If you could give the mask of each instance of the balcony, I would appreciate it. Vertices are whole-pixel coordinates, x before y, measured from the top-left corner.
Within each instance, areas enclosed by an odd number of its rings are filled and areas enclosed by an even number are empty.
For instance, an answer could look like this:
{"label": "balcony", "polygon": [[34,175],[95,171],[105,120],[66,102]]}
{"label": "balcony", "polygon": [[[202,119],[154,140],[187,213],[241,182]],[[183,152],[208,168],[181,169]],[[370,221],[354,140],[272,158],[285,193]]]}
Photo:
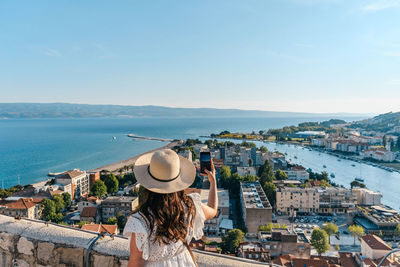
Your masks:
{"label": "balcony", "polygon": [[[128,239],[120,236],[100,238],[90,250],[90,244],[99,236],[92,232],[61,225],[51,224],[47,224],[42,221],[23,219],[18,220],[12,217],[0,215],[0,266],[38,266],[42,265],[49,266],[75,266],[79,267],[88,266],[107,266],[118,267],[127,266],[129,255],[129,248]],[[220,266],[224,267],[233,266],[243,267],[258,266],[269,266],[268,264],[229,256],[200,251],[193,251],[199,267],[214,266]]]}

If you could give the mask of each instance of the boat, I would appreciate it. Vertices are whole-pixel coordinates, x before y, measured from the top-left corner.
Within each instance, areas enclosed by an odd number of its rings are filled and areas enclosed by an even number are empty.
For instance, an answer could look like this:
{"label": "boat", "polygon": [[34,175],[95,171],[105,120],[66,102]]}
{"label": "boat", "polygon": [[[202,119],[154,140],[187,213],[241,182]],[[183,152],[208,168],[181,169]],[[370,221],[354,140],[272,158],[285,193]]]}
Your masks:
{"label": "boat", "polygon": [[337,161],[341,161],[341,159],[337,159]]}
{"label": "boat", "polygon": [[113,136],[113,140],[116,140],[116,136]]}
{"label": "boat", "polygon": [[323,165],[323,168],[327,168],[327,166],[325,165]]}
{"label": "boat", "polygon": [[357,166],[355,164],[351,164],[352,168],[353,167]]}
{"label": "boat", "polygon": [[294,156],[295,159],[297,159],[297,156]]}
{"label": "boat", "polygon": [[357,177],[356,176],[355,181],[362,182],[363,184],[364,181],[365,180]]}
{"label": "boat", "polygon": [[333,178],[335,178],[335,174],[333,173],[332,173],[329,175]]}

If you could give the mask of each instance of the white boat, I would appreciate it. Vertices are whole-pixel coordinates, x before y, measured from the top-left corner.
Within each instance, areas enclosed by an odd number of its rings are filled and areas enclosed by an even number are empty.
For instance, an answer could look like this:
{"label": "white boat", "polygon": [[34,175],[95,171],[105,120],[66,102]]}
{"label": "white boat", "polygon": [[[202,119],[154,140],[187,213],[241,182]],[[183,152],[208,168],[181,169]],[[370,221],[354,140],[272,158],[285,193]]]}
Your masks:
{"label": "white boat", "polygon": [[113,140],[116,140],[116,136],[113,136]]}

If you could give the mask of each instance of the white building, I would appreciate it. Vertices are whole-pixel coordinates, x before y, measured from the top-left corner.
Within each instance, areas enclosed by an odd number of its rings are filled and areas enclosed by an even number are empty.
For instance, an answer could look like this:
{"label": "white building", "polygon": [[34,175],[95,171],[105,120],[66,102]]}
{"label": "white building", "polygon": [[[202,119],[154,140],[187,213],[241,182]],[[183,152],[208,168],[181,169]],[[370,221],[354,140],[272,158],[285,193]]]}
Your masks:
{"label": "white building", "polygon": [[303,182],[309,179],[309,174],[304,168],[299,166],[295,166],[288,170],[284,170],[284,171],[287,175],[289,180],[298,180]]}
{"label": "white building", "polygon": [[80,171],[79,169],[76,169],[68,171],[56,176],[55,179],[56,184],[62,185],[63,188],[65,192],[71,191],[69,192],[71,195],[73,200],[74,199],[79,199],[83,196],[85,196],[89,194],[90,188],[89,176],[87,175],[85,171]]}
{"label": "white building", "polygon": [[361,255],[364,257],[374,260],[382,257],[386,255],[391,249],[382,239],[377,236],[373,234],[368,234],[360,238],[361,246]]}
{"label": "white building", "polygon": [[395,153],[394,153],[385,149],[381,148],[377,149],[372,149],[364,150],[360,152],[360,156],[363,158],[371,158],[379,161],[392,162],[396,159]]}
{"label": "white building", "polygon": [[208,150],[208,146],[205,144],[195,144],[193,147],[196,154],[198,154],[202,151],[204,151]]}
{"label": "white building", "polygon": [[257,175],[256,168],[254,167],[237,167],[237,173],[241,176],[251,175],[255,176]]}
{"label": "white building", "polygon": [[373,191],[366,188],[353,188],[352,191],[356,198],[356,204],[358,205],[362,205],[371,206],[380,205],[381,203],[382,193]]}

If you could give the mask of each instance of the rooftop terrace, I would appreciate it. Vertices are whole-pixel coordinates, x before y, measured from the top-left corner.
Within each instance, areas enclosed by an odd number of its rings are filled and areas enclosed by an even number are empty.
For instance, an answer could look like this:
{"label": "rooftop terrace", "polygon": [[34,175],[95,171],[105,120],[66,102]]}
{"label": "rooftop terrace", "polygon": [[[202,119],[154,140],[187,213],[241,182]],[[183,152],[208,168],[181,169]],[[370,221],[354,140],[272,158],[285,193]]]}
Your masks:
{"label": "rooftop terrace", "polygon": [[260,208],[258,209],[267,208],[271,208],[271,206],[259,182],[242,182],[240,183],[241,187],[241,190],[244,203],[246,208]]}

